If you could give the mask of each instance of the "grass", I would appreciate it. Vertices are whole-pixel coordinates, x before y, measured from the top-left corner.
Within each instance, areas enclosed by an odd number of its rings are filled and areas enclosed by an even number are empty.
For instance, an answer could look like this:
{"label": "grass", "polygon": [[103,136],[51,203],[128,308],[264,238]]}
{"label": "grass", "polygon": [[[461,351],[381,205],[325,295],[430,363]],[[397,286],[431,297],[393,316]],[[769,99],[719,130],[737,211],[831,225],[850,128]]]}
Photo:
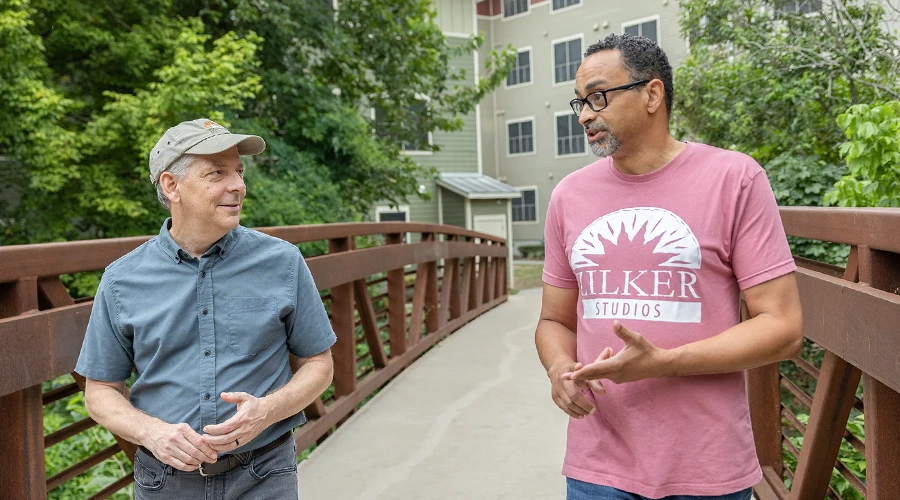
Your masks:
{"label": "grass", "polygon": [[532,288],[541,288],[543,284],[542,280],[543,264],[513,264],[514,283],[515,288],[510,290],[510,294],[514,294],[521,290]]}

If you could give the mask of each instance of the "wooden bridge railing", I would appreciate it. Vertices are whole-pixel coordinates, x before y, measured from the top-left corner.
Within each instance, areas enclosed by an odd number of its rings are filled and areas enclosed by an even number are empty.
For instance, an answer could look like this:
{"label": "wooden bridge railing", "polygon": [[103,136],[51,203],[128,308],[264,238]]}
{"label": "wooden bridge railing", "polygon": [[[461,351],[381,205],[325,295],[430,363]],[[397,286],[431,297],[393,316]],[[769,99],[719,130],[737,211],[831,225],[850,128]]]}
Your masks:
{"label": "wooden bridge railing", "polygon": [[[780,211],[788,235],[851,245],[845,268],[798,258],[798,280],[803,310],[806,349],[792,363],[774,364],[751,370],[748,379],[752,420],[759,458],[764,470],[764,480],[754,489],[759,500],[807,500],[864,498],[874,500],[900,500],[900,322],[900,209],[848,209],[791,207]],[[865,479],[856,476],[838,457],[840,449],[866,457]],[[850,487],[841,492],[829,485],[834,469]],[[864,436],[860,435],[858,424],[848,426],[848,419],[858,423],[860,414],[864,416]]]}
{"label": "wooden bridge railing", "polygon": [[[333,349],[335,371],[333,387],[306,409],[308,422],[294,433],[298,450],[304,450],[326,436],[356,410],[362,402],[443,337],[507,299],[507,248],[505,240],[451,226],[413,223],[356,223],[266,228],[262,231],[294,243],[327,242],[328,254],[306,258],[339,338]],[[44,499],[49,492],[123,450],[129,459],[133,458],[134,445],[118,438],[116,443],[46,477],[45,449],[97,426],[87,417],[44,435],[44,405],[81,395],[83,379],[44,391],[41,385],[73,371],[80,350],[92,304],[90,298],[72,299],[59,275],[99,270],[147,240],[148,236],[116,239],[0,247],[0,420],[5,434],[0,439],[0,455],[6,458],[0,470],[0,499]],[[108,498],[133,480],[127,473],[90,498]],[[408,243],[406,235],[414,235],[415,243]]]}

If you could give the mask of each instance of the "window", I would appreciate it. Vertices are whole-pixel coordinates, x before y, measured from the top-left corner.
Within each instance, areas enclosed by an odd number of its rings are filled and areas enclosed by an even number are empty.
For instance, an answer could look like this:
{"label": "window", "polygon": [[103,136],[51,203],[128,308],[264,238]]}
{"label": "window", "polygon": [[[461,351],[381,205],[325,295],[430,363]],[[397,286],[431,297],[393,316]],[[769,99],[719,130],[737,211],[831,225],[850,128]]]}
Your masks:
{"label": "window", "polygon": [[569,112],[556,116],[557,144],[557,156],[560,156],[585,153],[585,133],[584,128],[578,121],[579,117]]}
{"label": "window", "polygon": [[521,197],[512,199],[512,218],[513,222],[537,222],[536,203],[536,189],[524,189],[520,188]]}
{"label": "window", "polygon": [[533,128],[533,120],[524,120],[526,121],[512,122],[508,123],[508,135],[509,139],[508,154],[510,155],[534,153]]}
{"label": "window", "polygon": [[553,45],[554,61],[554,83],[561,83],[574,80],[576,72],[581,63],[582,43],[581,38],[577,39],[560,42]]}
{"label": "window", "polygon": [[653,19],[651,20],[642,21],[631,24],[623,25],[623,33],[638,36],[642,36],[658,43],[658,19]]}
{"label": "window", "polygon": [[808,0],[806,1],[788,1],[783,3],[779,10],[786,13],[796,13],[805,14],[817,12],[821,12],[822,8],[822,0]]}
{"label": "window", "polygon": [[529,0],[503,0],[503,17],[509,17],[521,14],[527,13],[528,11]]}
{"label": "window", "polygon": [[[410,142],[403,141],[400,148],[404,151],[427,151],[431,142],[429,132],[421,127],[417,127],[412,131],[414,135],[414,139]],[[427,101],[421,100],[410,106],[410,110],[413,117],[417,118],[424,117],[427,112]],[[418,124],[419,119],[414,119],[413,122],[414,125]]]}
{"label": "window", "polygon": [[582,0],[553,0],[552,9],[555,10],[562,9],[571,6],[580,4]]}
{"label": "window", "polygon": [[398,206],[376,206],[376,222],[404,222],[409,221],[409,216],[410,210],[408,205],[402,205]]}
{"label": "window", "polygon": [[387,211],[383,212],[378,212],[378,222],[405,222],[407,213],[400,211],[394,211],[392,212]]}
{"label": "window", "polygon": [[531,63],[530,59],[531,51],[530,49],[520,49],[517,54],[515,60],[514,65],[507,78],[506,85],[508,87],[519,85],[531,82]]}

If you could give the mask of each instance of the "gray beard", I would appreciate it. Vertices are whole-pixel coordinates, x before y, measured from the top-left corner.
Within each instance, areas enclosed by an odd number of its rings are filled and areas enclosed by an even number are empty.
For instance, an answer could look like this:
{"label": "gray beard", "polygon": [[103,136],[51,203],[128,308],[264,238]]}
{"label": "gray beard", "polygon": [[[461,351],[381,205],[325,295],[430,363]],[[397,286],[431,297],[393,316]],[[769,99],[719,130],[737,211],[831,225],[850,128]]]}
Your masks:
{"label": "gray beard", "polygon": [[593,154],[600,158],[611,156],[617,152],[622,146],[621,142],[613,135],[611,131],[607,131],[607,135],[604,139],[588,143]]}

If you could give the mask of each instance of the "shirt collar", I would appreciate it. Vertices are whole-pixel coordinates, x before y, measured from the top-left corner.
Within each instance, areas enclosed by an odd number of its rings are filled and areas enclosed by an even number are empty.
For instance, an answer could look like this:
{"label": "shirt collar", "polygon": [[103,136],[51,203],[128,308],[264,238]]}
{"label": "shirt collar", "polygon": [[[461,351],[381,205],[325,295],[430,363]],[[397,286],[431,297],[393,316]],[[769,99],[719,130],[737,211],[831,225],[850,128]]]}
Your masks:
{"label": "shirt collar", "polygon": [[[171,226],[171,218],[167,218],[162,225],[158,239],[161,248],[167,256],[177,263],[179,263],[183,260],[189,260],[193,258],[190,254],[179,246],[170,235],[169,230]],[[241,228],[241,225],[237,228],[230,231],[211,246],[210,249],[203,255],[211,255],[218,252],[220,258],[224,259],[234,246],[238,238],[238,232]]]}

